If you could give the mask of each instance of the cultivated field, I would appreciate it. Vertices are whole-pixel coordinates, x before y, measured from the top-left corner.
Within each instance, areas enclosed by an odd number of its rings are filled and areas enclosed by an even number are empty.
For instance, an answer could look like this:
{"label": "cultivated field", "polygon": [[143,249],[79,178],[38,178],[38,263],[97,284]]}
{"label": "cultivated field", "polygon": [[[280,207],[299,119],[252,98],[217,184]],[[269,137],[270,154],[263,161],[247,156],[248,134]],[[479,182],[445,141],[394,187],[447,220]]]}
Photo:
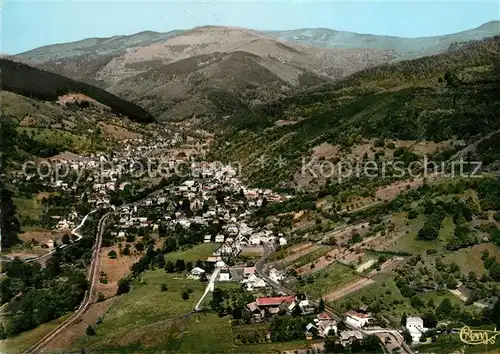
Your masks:
{"label": "cultivated field", "polygon": [[174,262],[178,259],[182,259],[186,262],[195,262],[198,260],[204,260],[208,257],[212,256],[213,252],[221,245],[218,243],[202,243],[181,251],[172,252],[165,255],[165,260]]}
{"label": "cultivated field", "polygon": [[[147,334],[150,330],[142,332],[140,329],[145,326],[162,321],[166,325],[171,325],[173,320],[191,311],[203,292],[206,284],[199,281],[186,279],[185,275],[177,274],[167,274],[162,268],[157,270],[145,272],[142,281],[136,280],[133,284],[130,292],[119,296],[103,317],[102,323],[96,326],[96,336],[83,336],[76,344],[79,347],[87,347],[96,345],[104,347],[125,346],[134,344]],[[188,300],[182,300],[182,292],[192,290]],[[163,292],[159,289],[164,282],[169,290]]]}
{"label": "cultivated field", "polygon": [[317,299],[325,296],[339,289],[353,281],[360,279],[359,273],[349,267],[337,262],[335,262],[327,267],[317,271],[295,282],[293,285],[298,292],[305,292],[309,297]]}

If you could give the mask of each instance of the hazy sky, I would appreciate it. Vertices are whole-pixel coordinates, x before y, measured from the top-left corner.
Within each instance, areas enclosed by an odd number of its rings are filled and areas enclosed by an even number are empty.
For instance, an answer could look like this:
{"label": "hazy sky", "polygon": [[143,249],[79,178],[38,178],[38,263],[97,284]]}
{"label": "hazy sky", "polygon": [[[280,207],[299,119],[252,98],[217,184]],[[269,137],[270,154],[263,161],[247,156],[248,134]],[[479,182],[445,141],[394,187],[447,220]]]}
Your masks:
{"label": "hazy sky", "polygon": [[145,30],[164,31],[189,28],[202,25],[229,25],[261,29],[287,29],[321,27],[357,32],[412,37],[437,35],[456,32],[475,27],[492,20],[500,19],[500,6],[498,1],[481,2],[477,1],[443,1],[438,3],[430,1],[387,1],[381,0],[355,1],[310,1],[306,0],[272,1],[243,1],[239,0],[213,1],[152,1],[146,2],[123,0],[100,1],[96,0],[85,1],[63,0],[56,1],[24,0],[3,0],[2,21],[2,32],[0,36],[3,40],[1,52],[13,54],[44,45],[78,40],[90,37],[104,37],[122,34],[131,34]]}

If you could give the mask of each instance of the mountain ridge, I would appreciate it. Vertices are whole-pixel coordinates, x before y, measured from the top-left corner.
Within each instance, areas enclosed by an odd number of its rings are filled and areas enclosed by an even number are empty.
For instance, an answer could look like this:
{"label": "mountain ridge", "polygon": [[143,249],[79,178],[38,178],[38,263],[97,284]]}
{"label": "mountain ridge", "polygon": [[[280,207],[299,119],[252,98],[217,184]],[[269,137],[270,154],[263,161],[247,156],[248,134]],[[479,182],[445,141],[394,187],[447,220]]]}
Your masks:
{"label": "mountain ridge", "polygon": [[[234,113],[234,107],[250,108],[257,104],[269,102],[295,91],[331,83],[364,69],[397,61],[455,50],[467,44],[495,34],[496,22],[491,22],[462,33],[428,39],[405,39],[371,35],[352,34],[330,30],[324,30],[310,36],[302,30],[302,37],[290,40],[290,32],[276,32],[272,34],[241,27],[215,26],[201,26],[186,30],[173,31],[164,33],[145,31],[133,35],[96,39],[91,39],[32,50],[9,58],[100,87],[140,105],[161,120],[179,120],[194,116],[212,118],[218,115],[226,116]],[[235,52],[249,66],[239,65],[231,60]],[[249,75],[254,70],[259,73],[254,80],[250,80]],[[224,59],[233,64],[224,67]],[[235,105],[228,104],[231,99]],[[267,77],[275,78],[270,82]],[[340,42],[346,42],[343,48]]]}

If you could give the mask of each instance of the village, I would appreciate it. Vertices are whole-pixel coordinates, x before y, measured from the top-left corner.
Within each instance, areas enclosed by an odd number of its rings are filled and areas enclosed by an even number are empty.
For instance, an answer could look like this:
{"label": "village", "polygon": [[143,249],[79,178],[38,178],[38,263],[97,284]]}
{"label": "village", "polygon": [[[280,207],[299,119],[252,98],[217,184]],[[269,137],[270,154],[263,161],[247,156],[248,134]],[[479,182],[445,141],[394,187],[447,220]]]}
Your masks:
{"label": "village", "polygon": [[[217,163],[199,162],[196,157],[201,156],[207,147],[195,140],[187,141],[177,134],[169,140],[160,137],[153,141],[133,140],[124,142],[123,149],[112,153],[87,156],[65,153],[49,160],[56,165],[69,166],[69,172],[63,175],[49,175],[45,178],[39,177],[38,183],[45,184],[61,195],[77,195],[86,206],[84,215],[69,207],[67,215],[53,215],[51,225],[54,230],[68,232],[76,226],[84,216],[101,209],[115,211],[115,216],[106,228],[103,245],[120,244],[120,255],[139,254],[159,236],[167,234],[176,235],[181,229],[192,235],[201,229],[204,233],[199,237],[185,240],[184,245],[188,248],[201,243],[218,245],[197,265],[184,272],[187,279],[194,281],[209,281],[206,290],[195,309],[200,312],[207,308],[199,305],[222,283],[236,283],[245,291],[255,296],[255,300],[245,304],[244,311],[250,315],[249,324],[270,323],[279,315],[292,319],[302,316],[305,320],[302,336],[307,339],[328,338],[345,348],[372,335],[379,335],[388,344],[394,342],[393,349],[409,352],[402,335],[399,331],[373,325],[373,317],[367,308],[354,308],[343,314],[326,309],[322,298],[309,298],[304,294],[290,295],[282,286],[289,274],[284,270],[257,264],[271,252],[287,245],[291,241],[289,234],[274,231],[273,225],[256,224],[252,214],[269,203],[278,203],[291,199],[292,195],[278,194],[269,189],[249,188],[239,179],[238,171],[235,167]],[[426,329],[421,317],[408,317],[405,326],[414,344],[419,342]],[[46,253],[26,259],[32,260],[49,255],[57,248],[79,240],[73,236],[70,240],[48,239],[39,246]],[[33,181],[34,175],[16,174],[12,182],[17,185]],[[240,256],[243,254],[253,254],[250,258]],[[136,240],[135,250],[130,250]],[[145,245],[138,248],[138,242]]]}

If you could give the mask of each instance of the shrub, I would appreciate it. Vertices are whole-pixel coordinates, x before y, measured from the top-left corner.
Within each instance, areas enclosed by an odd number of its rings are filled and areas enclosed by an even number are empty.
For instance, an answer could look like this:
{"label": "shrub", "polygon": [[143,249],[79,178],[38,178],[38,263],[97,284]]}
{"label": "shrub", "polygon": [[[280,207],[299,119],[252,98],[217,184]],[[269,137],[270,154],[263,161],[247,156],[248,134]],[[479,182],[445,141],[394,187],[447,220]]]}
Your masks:
{"label": "shrub", "polygon": [[380,139],[375,140],[374,145],[376,147],[384,147],[385,145],[385,140],[382,138],[378,138]]}
{"label": "shrub", "polygon": [[90,325],[86,328],[86,335],[91,336],[95,335],[96,333],[95,329]]}
{"label": "shrub", "polygon": [[140,242],[136,244],[135,247],[139,252],[142,252],[143,251],[145,247],[143,243]]}
{"label": "shrub", "polygon": [[130,290],[130,280],[127,278],[123,278],[119,280],[118,284],[117,295],[120,295],[124,293],[128,293]]}

